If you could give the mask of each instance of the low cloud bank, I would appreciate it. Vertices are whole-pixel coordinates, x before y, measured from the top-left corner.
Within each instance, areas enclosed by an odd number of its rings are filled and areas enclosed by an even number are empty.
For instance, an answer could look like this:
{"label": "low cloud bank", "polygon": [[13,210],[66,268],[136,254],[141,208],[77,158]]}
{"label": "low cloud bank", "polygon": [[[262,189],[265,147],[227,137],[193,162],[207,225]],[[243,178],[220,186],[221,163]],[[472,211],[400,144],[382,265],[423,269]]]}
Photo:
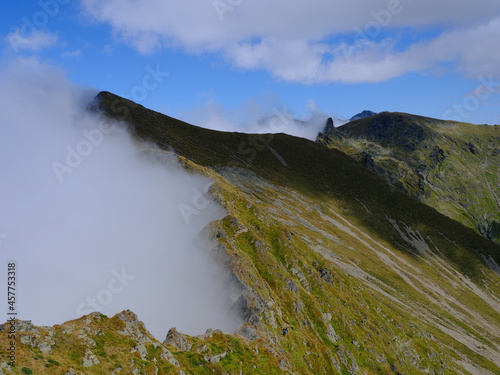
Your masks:
{"label": "low cloud bank", "polygon": [[[208,100],[204,103],[194,108],[180,112],[177,116],[184,121],[213,130],[262,134],[271,133],[283,133],[312,140],[316,140],[318,133],[324,130],[327,120],[331,115],[326,114],[317,107],[314,102],[310,101],[305,115],[298,115],[291,112],[275,98],[261,98],[263,99],[249,101],[236,110],[229,110],[213,100]],[[333,115],[335,126],[346,123]]]}
{"label": "low cloud bank", "polygon": [[[68,84],[63,72],[28,59],[18,59],[0,72],[0,112],[3,118],[0,134],[0,169],[3,173],[0,188],[0,242],[5,278],[9,261],[17,263],[16,305],[19,319],[28,319],[39,325],[51,325],[79,317],[92,311],[99,311],[110,316],[124,309],[133,310],[156,337],[162,340],[171,326],[189,334],[201,334],[209,327],[231,332],[242,322],[230,312],[231,300],[228,287],[220,277],[221,272],[208,256],[210,243],[193,241],[205,225],[224,216],[224,212],[214,203],[204,199],[203,193],[210,183],[206,178],[189,174],[172,163],[168,167],[143,156],[146,145],[137,146],[122,124],[108,122],[85,109],[97,92]],[[6,301],[2,300],[2,311],[8,311]],[[185,207],[194,207],[187,216]]]}

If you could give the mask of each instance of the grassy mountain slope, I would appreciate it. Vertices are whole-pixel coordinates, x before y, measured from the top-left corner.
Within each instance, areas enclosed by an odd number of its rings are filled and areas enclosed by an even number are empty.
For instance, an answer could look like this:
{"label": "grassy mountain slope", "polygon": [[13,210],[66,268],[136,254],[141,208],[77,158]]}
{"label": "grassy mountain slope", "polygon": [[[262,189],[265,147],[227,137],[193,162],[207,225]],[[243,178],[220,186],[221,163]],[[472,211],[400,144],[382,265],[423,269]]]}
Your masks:
{"label": "grassy mountain slope", "polygon": [[[0,373],[20,373],[23,366],[37,373],[62,374],[138,373],[145,374],[423,374],[496,374],[500,371],[500,247],[472,230],[402,193],[340,151],[306,140],[286,135],[256,135],[217,132],[196,127],[146,109],[136,104],[108,93],[100,93],[96,106],[105,116],[127,122],[137,137],[154,142],[149,151],[159,158],[174,150],[182,166],[191,173],[202,173],[214,180],[209,195],[226,209],[227,216],[206,228],[204,234],[213,240],[212,254],[223,268],[227,277],[242,293],[235,307],[247,323],[232,336],[217,332],[199,337],[189,337],[172,330],[163,345],[151,337],[133,314],[125,312],[108,319],[96,314],[52,328],[39,327],[35,333],[23,322],[18,338],[19,363],[9,372],[4,353],[0,354]],[[0,333],[1,345],[7,345],[8,324]],[[292,327],[285,338],[281,335],[284,326]],[[68,324],[79,329],[67,330]]]}
{"label": "grassy mountain slope", "polygon": [[329,146],[344,151],[409,195],[430,205],[446,215],[474,229],[487,238],[500,242],[500,126],[476,125],[434,119],[400,113],[384,113],[351,122],[337,128],[329,127],[328,131],[318,136],[318,141]]}

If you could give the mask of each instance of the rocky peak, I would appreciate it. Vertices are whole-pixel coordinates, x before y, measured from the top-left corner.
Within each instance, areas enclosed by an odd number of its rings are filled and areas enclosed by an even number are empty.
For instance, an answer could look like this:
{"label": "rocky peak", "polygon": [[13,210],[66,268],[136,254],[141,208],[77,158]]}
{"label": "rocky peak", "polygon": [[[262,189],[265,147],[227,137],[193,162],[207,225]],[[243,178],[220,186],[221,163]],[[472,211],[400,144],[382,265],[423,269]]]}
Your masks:
{"label": "rocky peak", "polygon": [[378,143],[384,146],[395,146],[400,148],[407,152],[415,151],[420,144],[431,137],[431,129],[416,121],[413,121],[408,114],[387,112],[382,112],[369,118],[358,120],[340,127],[335,130],[341,135],[370,141]]}
{"label": "rocky peak", "polygon": [[135,339],[140,343],[147,343],[151,342],[150,334],[147,330],[143,322],[139,320],[136,314],[129,310],[125,310],[116,315],[123,322],[125,326],[122,330],[118,331],[118,333],[125,336],[129,336]]}
{"label": "rocky peak", "polygon": [[360,119],[361,119],[372,116],[378,114],[374,112],[369,110],[363,110],[362,112],[357,114],[352,117],[351,117],[349,121],[354,121]]}
{"label": "rocky peak", "polygon": [[317,139],[322,139],[328,142],[336,138],[340,137],[340,135],[337,131],[334,125],[333,119],[330,116],[327,120],[326,124],[322,132],[319,133]]}
{"label": "rocky peak", "polygon": [[330,116],[327,120],[327,121],[326,125],[324,129],[324,133],[327,134],[331,132],[334,132],[335,129],[333,120]]}

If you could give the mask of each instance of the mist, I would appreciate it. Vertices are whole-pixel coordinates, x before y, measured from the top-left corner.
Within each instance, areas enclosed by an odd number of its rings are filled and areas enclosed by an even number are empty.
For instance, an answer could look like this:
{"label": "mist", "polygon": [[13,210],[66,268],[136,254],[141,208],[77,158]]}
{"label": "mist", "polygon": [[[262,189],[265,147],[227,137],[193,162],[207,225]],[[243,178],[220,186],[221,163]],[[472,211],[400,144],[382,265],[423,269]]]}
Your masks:
{"label": "mist", "polygon": [[313,101],[309,101],[306,113],[302,115],[298,115],[290,111],[276,98],[272,96],[248,101],[239,108],[232,110],[225,109],[220,103],[213,100],[209,100],[193,108],[179,112],[178,117],[184,121],[213,130],[232,132],[239,132],[263,134],[272,133],[283,133],[315,141],[319,133],[324,130],[328,117],[333,117],[335,127],[348,122],[340,119],[335,114],[329,115],[319,109]]}
{"label": "mist", "polygon": [[[207,178],[189,174],[171,162],[165,165],[144,157],[144,150],[153,146],[134,142],[123,124],[106,121],[86,109],[96,94],[97,90],[74,86],[68,82],[64,72],[31,59],[16,59],[0,72],[0,168],[1,172],[0,197],[0,233],[4,234],[0,244],[3,272],[6,278],[7,262],[17,262],[16,302],[19,319],[31,320],[38,325],[55,325],[97,310],[109,317],[127,308],[135,312],[154,336],[162,341],[171,326],[191,335],[204,333],[207,328],[221,329],[226,332],[233,332],[241,322],[238,317],[230,313],[232,299],[229,286],[220,278],[221,273],[208,254],[211,244],[200,240],[199,232],[211,221],[222,218],[225,214],[221,208],[203,195],[211,184]],[[6,300],[1,300],[2,311],[7,311]]]}

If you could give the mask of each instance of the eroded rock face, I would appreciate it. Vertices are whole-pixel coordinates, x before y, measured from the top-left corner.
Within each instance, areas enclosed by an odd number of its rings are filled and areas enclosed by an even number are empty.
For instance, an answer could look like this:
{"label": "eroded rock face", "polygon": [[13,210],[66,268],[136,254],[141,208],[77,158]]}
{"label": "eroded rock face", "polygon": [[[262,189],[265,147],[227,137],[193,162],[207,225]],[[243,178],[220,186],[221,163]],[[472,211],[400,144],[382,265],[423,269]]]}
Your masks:
{"label": "eroded rock face", "polygon": [[[247,263],[246,259],[238,255],[236,250],[231,248],[230,245],[216,241],[211,251],[212,256],[225,274],[226,282],[229,285],[230,293],[233,299],[233,305],[232,309],[235,314],[240,317],[243,323],[249,323],[258,328],[262,325],[263,315],[270,310],[270,303],[266,295],[269,294],[268,287],[259,280],[251,276],[250,265],[248,270],[243,266]],[[230,238],[220,226],[214,225],[205,228],[204,234],[216,240],[221,237],[226,238]],[[268,249],[262,242],[256,241],[255,246],[257,252],[261,254],[267,253]],[[241,228],[235,232],[241,234]],[[237,223],[232,224],[239,229]]]}
{"label": "eroded rock face", "polygon": [[166,338],[163,342],[163,344],[167,345],[171,345],[177,347],[179,350],[188,351],[190,350],[192,346],[188,341],[186,338],[186,336],[181,333],[177,331],[175,327],[172,327],[168,332]]}
{"label": "eroded rock face", "polygon": [[162,346],[163,353],[161,354],[161,358],[168,361],[168,362],[177,367],[180,367],[180,365],[176,358],[174,357],[170,351],[163,347]]}
{"label": "eroded rock face", "polygon": [[246,293],[241,295],[237,303],[237,306],[244,320],[245,321],[257,327],[261,322],[262,318],[261,314],[267,310],[264,301],[255,293],[253,291],[247,290]]}
{"label": "eroded rock face", "polygon": [[129,310],[127,310],[118,314],[118,318],[125,324],[125,329],[118,331],[118,333],[125,336],[129,336],[135,339],[140,343],[150,343],[152,342],[148,335],[147,331],[143,323],[138,319],[137,315]]}

